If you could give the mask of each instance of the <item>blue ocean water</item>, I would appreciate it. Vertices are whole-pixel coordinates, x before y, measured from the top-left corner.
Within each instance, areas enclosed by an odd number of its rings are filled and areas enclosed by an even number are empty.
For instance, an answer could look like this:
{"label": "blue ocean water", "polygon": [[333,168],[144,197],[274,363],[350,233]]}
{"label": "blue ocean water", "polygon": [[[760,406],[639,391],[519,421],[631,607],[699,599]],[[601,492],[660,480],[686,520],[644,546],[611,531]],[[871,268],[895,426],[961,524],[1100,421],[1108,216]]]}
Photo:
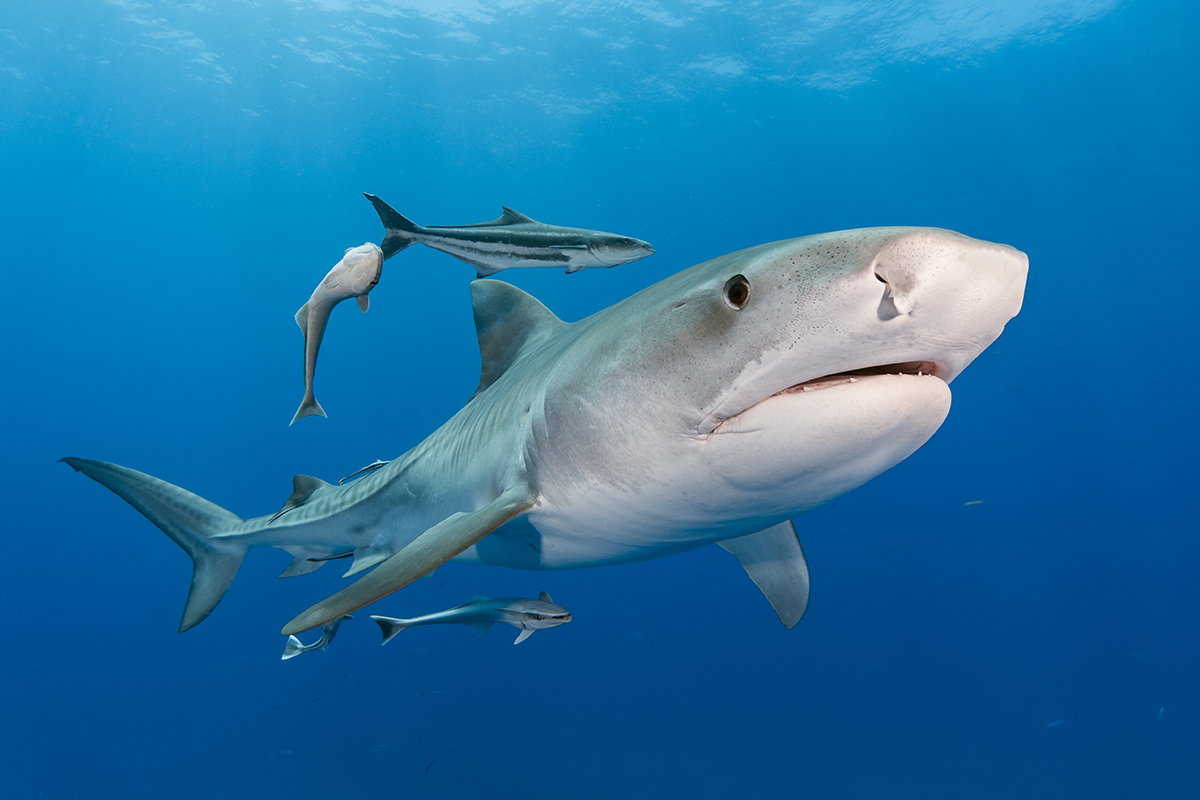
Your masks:
{"label": "blue ocean water", "polygon": [[[0,652],[0,795],[11,798],[432,797],[1192,798],[1200,795],[1200,589],[1197,584],[1195,252],[1200,126],[1195,4],[1112,0],[864,2],[334,0],[203,3],[57,0],[0,9],[0,240],[8,302],[0,320],[3,341],[4,645]],[[183,636],[175,633],[191,573],[187,557],[124,502],[55,461],[68,454],[118,462],[174,482],[246,517],[277,510],[298,472],[333,479],[412,447],[459,408],[479,380],[467,265],[422,247],[389,259],[367,315],[339,306],[322,349],[317,393],[331,417],[286,425],[302,395],[301,340],[291,316],[346,247],[382,237],[366,190],[424,225],[491,220],[504,204],[548,222],[619,232],[653,242],[656,256],[607,271],[515,270],[499,274],[574,321],[687,266],[746,246],[817,232],[878,225],[933,225],[1016,246],[1031,257],[1024,310],[954,385],[954,407],[940,432],[908,461],[797,523],[813,574],[812,604],[801,625],[787,632],[733,559],[715,547],[627,566],[555,573],[449,564],[371,609],[403,617],[450,607],[473,595],[553,595],[575,618],[514,648],[508,627],[480,636],[454,625],[413,629],[383,649],[365,614],[344,626],[329,652],[281,662],[280,624],[345,584],[337,567],[278,582],[285,554],[255,550],[213,616]]]}

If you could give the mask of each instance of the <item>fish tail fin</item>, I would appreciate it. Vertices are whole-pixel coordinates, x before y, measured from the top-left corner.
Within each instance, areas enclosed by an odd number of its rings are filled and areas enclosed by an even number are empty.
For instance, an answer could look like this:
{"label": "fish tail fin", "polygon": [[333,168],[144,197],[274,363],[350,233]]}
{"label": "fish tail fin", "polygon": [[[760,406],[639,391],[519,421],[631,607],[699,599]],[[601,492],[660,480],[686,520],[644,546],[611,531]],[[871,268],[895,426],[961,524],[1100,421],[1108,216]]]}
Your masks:
{"label": "fish tail fin", "polygon": [[59,459],[106,487],[125,500],[164,532],[190,556],[193,562],[193,576],[179,629],[182,633],[203,621],[218,604],[232,582],[248,549],[246,545],[227,536],[237,531],[243,522],[241,518],[201,497],[164,481],[134,470],[106,462],[70,457]]}
{"label": "fish tail fin", "polygon": [[373,204],[385,229],[385,237],[380,246],[386,259],[416,243],[416,238],[412,234],[419,230],[420,226],[405,217],[380,198],[368,193],[364,193],[365,197]]}
{"label": "fish tail fin", "polygon": [[400,632],[411,625],[408,620],[393,618],[382,616],[372,615],[372,619],[380,626],[383,636],[381,646],[386,644]]}
{"label": "fish tail fin", "polygon": [[281,660],[287,660],[305,652],[306,648],[296,636],[292,635],[287,638]]}
{"label": "fish tail fin", "polygon": [[290,426],[300,419],[304,417],[316,415],[327,418],[327,414],[311,392],[305,394],[305,396],[301,404],[289,425]]}

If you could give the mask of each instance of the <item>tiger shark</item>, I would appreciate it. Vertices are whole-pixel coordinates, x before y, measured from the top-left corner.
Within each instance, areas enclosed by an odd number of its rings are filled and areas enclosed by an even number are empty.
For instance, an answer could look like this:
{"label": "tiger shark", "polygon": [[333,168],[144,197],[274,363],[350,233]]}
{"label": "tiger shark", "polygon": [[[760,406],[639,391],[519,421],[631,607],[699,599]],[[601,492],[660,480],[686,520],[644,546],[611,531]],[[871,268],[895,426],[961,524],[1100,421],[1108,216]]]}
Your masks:
{"label": "tiger shark", "polygon": [[942,425],[951,403],[950,383],[996,338],[1021,306],[1029,259],[1016,249],[941,229],[892,227],[826,233],[751,247],[690,267],[578,322],[565,323],[530,295],[504,282],[478,279],[470,287],[482,361],[479,388],[457,413],[414,448],[354,482],[339,487],[309,476],[295,476],[292,495],[277,514],[244,519],[177,486],[125,467],[71,456],[62,460],[127,500],[191,555],[195,568],[179,631],[205,620],[227,590],[249,548],[273,545],[294,556],[281,576],[300,575],[347,551],[355,555],[347,576],[374,569],[284,625],[284,636],[322,626],[394,592],[448,560],[529,569],[563,569],[623,563],[665,556],[716,543],[736,557],[788,629],[797,624],[809,604],[809,569],[792,520],[877,476],[915,452]]}
{"label": "tiger shark", "polygon": [[403,216],[379,197],[365,192],[365,197],[373,204],[385,228],[385,237],[381,245],[385,259],[415,244],[419,243],[448,254],[476,268],[477,276],[482,278],[513,267],[564,267],[567,274],[590,268],[618,266],[652,255],[654,249],[643,240],[595,230],[565,227],[541,223],[506,206],[502,207],[502,216],[489,222],[455,226],[420,226]]}

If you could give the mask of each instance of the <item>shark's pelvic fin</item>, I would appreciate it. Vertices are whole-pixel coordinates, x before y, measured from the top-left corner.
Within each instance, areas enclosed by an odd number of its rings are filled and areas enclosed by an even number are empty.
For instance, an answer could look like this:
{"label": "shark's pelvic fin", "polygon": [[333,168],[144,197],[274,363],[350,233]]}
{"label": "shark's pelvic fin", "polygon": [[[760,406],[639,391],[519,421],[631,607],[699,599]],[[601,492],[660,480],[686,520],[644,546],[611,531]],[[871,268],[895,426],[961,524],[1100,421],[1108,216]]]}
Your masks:
{"label": "shark's pelvic fin", "polygon": [[751,579],[763,593],[785,626],[791,630],[804,615],[809,601],[810,581],[808,566],[792,520],[787,520],[755,534],[718,542],[721,547],[737,557]]}
{"label": "shark's pelvic fin", "polygon": [[532,507],[537,497],[536,491],[526,483],[522,482],[507,489],[490,503],[477,511],[469,513],[456,513],[424,532],[399,552],[351,585],[311,607],[286,625],[282,631],[283,635],[293,635],[325,623],[363,607],[399,589],[462,552],[505,523]]}
{"label": "shark's pelvic fin", "polygon": [[301,545],[280,547],[292,556],[292,562],[276,577],[283,578],[298,576],[309,573],[321,567],[326,561],[350,555],[351,553],[335,554],[327,547],[317,547]]}
{"label": "shark's pelvic fin", "polygon": [[70,457],[60,460],[111,490],[144,515],[189,554],[193,562],[193,576],[179,629],[182,633],[203,621],[221,600],[241,565],[247,549],[245,545],[222,536],[236,530],[243,522],[240,517],[186,490],[140,472],[106,462]]}
{"label": "shark's pelvic fin", "polygon": [[481,378],[475,394],[482,392],[496,380],[526,351],[535,347],[567,325],[534,297],[506,282],[491,280],[477,280],[471,284],[473,310],[481,356]]}

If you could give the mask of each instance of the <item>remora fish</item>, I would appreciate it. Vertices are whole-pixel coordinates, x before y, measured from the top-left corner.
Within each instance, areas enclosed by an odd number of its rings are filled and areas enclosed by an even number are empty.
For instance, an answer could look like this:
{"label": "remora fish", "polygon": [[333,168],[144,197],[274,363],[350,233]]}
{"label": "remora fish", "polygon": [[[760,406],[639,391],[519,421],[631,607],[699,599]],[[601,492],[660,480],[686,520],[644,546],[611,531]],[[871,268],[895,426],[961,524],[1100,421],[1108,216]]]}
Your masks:
{"label": "remora fish", "polygon": [[286,660],[294,657],[302,653],[318,649],[325,650],[335,637],[341,623],[353,617],[346,615],[322,626],[322,637],[312,645],[305,645],[295,636],[288,636],[281,659]]}
{"label": "remora fish", "polygon": [[483,365],[478,389],[465,406],[423,442],[369,475],[340,487],[298,475],[282,516],[243,519],[179,487],[122,466],[73,457],[62,460],[126,499],[191,555],[195,570],[180,629],[185,631],[205,618],[220,601],[250,547],[279,546],[294,556],[284,575],[302,574],[323,564],[306,560],[355,549],[350,574],[377,568],[286,624],[285,636],[321,626],[397,590],[449,559],[518,568],[557,569],[639,561],[717,543],[736,557],[789,629],[808,607],[809,571],[792,519],[849,491],[907,458],[939,428],[950,408],[949,383],[996,338],[1021,306],[1029,259],[1017,250],[937,228],[877,228],[823,234],[752,247],[688,268],[576,323],[562,322],[537,300],[507,283],[482,279],[471,286]]}
{"label": "remora fish", "polygon": [[572,620],[571,614],[564,608],[554,603],[548,593],[542,591],[538,600],[514,597],[491,599],[477,595],[471,597],[462,605],[443,611],[408,619],[372,615],[372,619],[378,623],[383,633],[383,645],[407,627],[436,624],[465,624],[482,634],[499,622],[519,628],[520,632],[513,644],[520,644],[537,630],[559,626]]}
{"label": "remora fish", "polygon": [[383,255],[381,249],[373,243],[366,243],[358,247],[346,249],[343,257],[327,274],[304,305],[296,313],[295,320],[305,337],[305,396],[290,425],[302,417],[313,415],[328,416],[314,397],[313,382],[318,353],[329,318],[334,307],[345,299],[356,296],[359,309],[365,313],[369,307],[368,293],[376,286],[381,274]]}
{"label": "remora fish", "polygon": [[641,259],[655,253],[649,243],[638,239],[592,230],[562,227],[540,223],[507,207],[502,207],[502,216],[490,222],[458,226],[419,226],[406,218],[377,196],[363,193],[375,207],[385,228],[386,234],[381,246],[385,259],[410,246],[419,243],[448,254],[476,268],[478,277],[482,278],[508,268],[563,266],[568,274],[590,267],[611,267]]}

